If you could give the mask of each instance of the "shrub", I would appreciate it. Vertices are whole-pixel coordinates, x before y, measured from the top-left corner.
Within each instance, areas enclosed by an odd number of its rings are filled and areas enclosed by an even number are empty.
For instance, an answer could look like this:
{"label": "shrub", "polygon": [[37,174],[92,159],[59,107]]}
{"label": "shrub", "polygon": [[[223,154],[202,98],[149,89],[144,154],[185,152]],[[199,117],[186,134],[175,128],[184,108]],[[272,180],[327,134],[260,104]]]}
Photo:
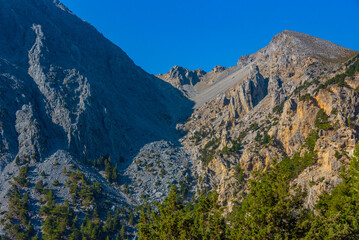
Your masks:
{"label": "shrub", "polygon": [[273,113],[277,114],[281,114],[283,111],[284,105],[284,101],[282,104],[278,105],[273,108]]}
{"label": "shrub", "polygon": [[219,145],[219,140],[218,138],[214,138],[205,145],[203,149],[200,149],[200,154],[201,152],[200,160],[205,164],[203,165],[207,165],[210,163],[214,156]]}
{"label": "shrub", "polygon": [[57,180],[56,179],[53,183],[53,186],[58,186],[59,185],[59,181]]}
{"label": "shrub", "polygon": [[29,185],[29,181],[26,179],[28,171],[28,165],[24,166],[20,168],[20,172],[18,176],[14,177],[15,182],[19,184],[19,185],[23,187],[27,187]]}
{"label": "shrub", "polygon": [[327,130],[332,128],[332,126],[329,122],[328,120],[328,116],[326,114],[323,109],[320,109],[317,114],[316,117],[315,122],[315,126],[319,129]]}
{"label": "shrub", "polygon": [[44,189],[44,184],[42,180],[41,180],[37,182],[35,186],[35,192],[42,194]]}

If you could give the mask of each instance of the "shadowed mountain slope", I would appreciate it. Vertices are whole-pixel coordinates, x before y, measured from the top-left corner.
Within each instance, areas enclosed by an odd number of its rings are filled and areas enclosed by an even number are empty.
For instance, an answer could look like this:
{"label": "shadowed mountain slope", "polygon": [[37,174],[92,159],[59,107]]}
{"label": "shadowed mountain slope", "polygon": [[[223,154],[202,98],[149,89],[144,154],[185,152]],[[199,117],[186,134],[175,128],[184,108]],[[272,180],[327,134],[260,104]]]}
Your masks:
{"label": "shadowed mountain slope", "polygon": [[164,139],[173,140],[177,138],[174,125],[189,113],[192,104],[180,92],[168,84],[147,73],[135,65],[131,59],[118,47],[105,38],[89,24],[74,15],[58,1],[40,0],[12,1],[0,0],[0,29],[2,33],[0,37],[1,85],[3,90],[1,109],[4,114],[1,118],[3,135],[2,140],[4,145],[3,150],[15,156],[19,149],[21,154],[33,154],[21,151],[21,142],[17,142],[18,136],[15,129],[16,112],[26,106],[34,112],[33,118],[38,122],[38,127],[43,130],[39,136],[39,149],[33,149],[40,157],[46,157],[49,152],[59,149],[68,149],[82,157],[94,158],[109,153],[113,159],[118,160],[120,156],[128,157],[147,142]]}

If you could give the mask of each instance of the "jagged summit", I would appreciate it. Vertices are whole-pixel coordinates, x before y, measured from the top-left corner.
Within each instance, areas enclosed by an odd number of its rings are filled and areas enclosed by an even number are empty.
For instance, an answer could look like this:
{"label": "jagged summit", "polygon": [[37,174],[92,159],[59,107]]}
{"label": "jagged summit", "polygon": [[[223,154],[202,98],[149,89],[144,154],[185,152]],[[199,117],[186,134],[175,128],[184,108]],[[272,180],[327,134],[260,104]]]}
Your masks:
{"label": "jagged summit", "polygon": [[[186,68],[175,65],[177,66],[172,67],[169,73],[171,77],[177,77],[182,79],[185,80],[184,78],[188,78],[190,80],[190,84],[194,85],[200,80],[194,78],[199,78],[206,74],[206,72],[205,71],[200,69],[194,70],[190,70]],[[185,82],[181,84],[188,84],[188,82]],[[192,79],[193,77],[193,81]]]}
{"label": "jagged summit", "polygon": [[213,73],[222,72],[226,70],[226,67],[218,65],[216,65],[212,70]]}
{"label": "jagged summit", "polygon": [[258,66],[262,75],[263,73],[268,79],[270,75],[276,76],[282,79],[283,82],[292,81],[296,84],[304,80],[305,71],[310,64],[318,63],[327,69],[340,66],[338,64],[342,63],[355,55],[357,52],[340,46],[329,41],[294,31],[285,30],[274,36],[268,45],[253,54],[240,57],[236,66],[227,69],[217,66],[210,72],[205,74],[192,71],[196,78],[195,82],[188,78],[191,75],[189,70],[184,70],[180,81],[178,74],[173,74],[179,71],[178,67],[172,68],[170,72],[159,76],[162,79],[170,83],[182,91],[187,96],[196,102],[196,107],[199,107],[215,98],[217,96],[224,93],[230,88],[244,80],[247,74],[249,74],[249,68],[254,64]]}
{"label": "jagged summit", "polygon": [[199,69],[195,70],[190,70],[186,68],[176,65],[172,67],[168,73],[162,74],[156,76],[168,82],[175,87],[179,89],[187,96],[192,96],[196,93],[193,87],[203,79],[206,74],[207,73],[203,70]]}
{"label": "jagged summit", "polygon": [[[237,64],[241,68],[256,61],[258,66],[265,65],[269,65],[276,61],[280,61],[286,63],[292,60],[296,62],[305,61],[309,58],[312,58],[312,61],[319,61],[333,63],[339,63],[344,61],[356,54],[356,51],[351,50],[328,41],[310,35],[289,30],[284,30],[274,36],[268,45],[262,49],[251,55],[241,56]],[[233,68],[227,69],[221,66],[215,66],[211,72],[207,73],[202,70],[194,70],[192,71],[176,65],[167,73],[158,75],[162,79],[169,82],[175,87],[180,88],[184,85],[196,85],[197,81],[192,81],[193,76],[196,76],[196,80],[203,78],[205,74],[209,75],[215,73],[217,74],[213,80],[214,76],[210,76],[211,80],[207,82],[207,86],[217,81],[224,76],[228,75],[233,72]],[[218,73],[226,72],[226,74],[219,75]],[[202,83],[201,90],[205,88]]]}

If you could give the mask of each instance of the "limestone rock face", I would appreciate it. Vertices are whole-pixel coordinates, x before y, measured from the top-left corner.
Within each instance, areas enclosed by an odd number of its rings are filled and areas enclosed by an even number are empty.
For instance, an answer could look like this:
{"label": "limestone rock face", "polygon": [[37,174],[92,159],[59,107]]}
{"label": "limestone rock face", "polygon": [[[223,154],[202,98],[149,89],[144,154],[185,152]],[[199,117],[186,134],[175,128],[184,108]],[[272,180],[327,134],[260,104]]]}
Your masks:
{"label": "limestone rock face", "polygon": [[[345,79],[345,84],[325,84],[328,79],[344,72],[352,63],[348,62],[357,52],[305,34],[287,31],[277,34],[267,46],[253,54],[241,57],[236,65],[228,68],[216,66],[208,73],[202,70],[189,70],[176,65],[167,73],[156,77],[147,73],[140,68],[118,47],[105,38],[90,25],[78,18],[57,0],[0,0],[0,213],[8,208],[7,193],[12,178],[18,174],[21,164],[28,163],[30,170],[28,176],[30,187],[23,190],[29,193],[31,203],[30,216],[38,216],[40,195],[35,192],[32,186],[42,179],[41,171],[48,173],[44,183],[56,190],[58,203],[70,198],[69,189],[64,185],[69,178],[62,173],[62,169],[78,169],[92,182],[99,182],[112,209],[125,205],[132,207],[144,203],[147,196],[150,201],[162,201],[168,192],[171,183],[181,187],[188,186],[188,199],[201,190],[214,190],[218,192],[221,203],[227,206],[226,212],[231,211],[234,201],[241,201],[248,190],[248,180],[252,178],[253,171],[264,171],[270,167],[274,160],[280,161],[308,148],[304,143],[314,130],[318,134],[315,149],[319,157],[313,165],[305,169],[293,183],[301,185],[308,190],[307,206],[313,207],[322,190],[330,190],[341,181],[339,176],[340,168],[347,166],[358,137],[359,73]],[[116,183],[110,183],[102,171],[94,168],[91,161],[107,154],[118,167],[121,180]],[[326,120],[329,127],[318,129],[318,112]],[[36,219],[35,231],[40,232],[41,219]],[[61,186],[52,185],[56,179]]]}
{"label": "limestone rock face", "polygon": [[274,107],[281,104],[285,99],[285,91],[282,86],[283,84],[281,79],[275,75],[270,75],[268,83],[268,94],[271,98],[272,102],[271,104],[273,108]]}
{"label": "limestone rock face", "polygon": [[15,156],[18,149],[17,134],[23,134],[20,126],[15,129],[15,118],[26,119],[21,114],[15,115],[18,110],[32,108],[34,121],[45,133],[43,138],[57,139],[55,144],[43,145],[43,149],[58,148],[66,149],[80,156],[93,158],[109,153],[115,161],[121,156],[128,157],[151,139],[165,139],[176,138],[175,126],[178,119],[183,117],[191,107],[190,101],[184,98],[180,92],[168,84],[148,74],[134,64],[122,50],[106,39],[90,25],[76,17],[60,3],[47,0],[5,1],[0,1],[2,16],[0,26],[2,34],[0,38],[1,47],[1,86],[8,92],[1,97],[1,108],[6,115],[2,120],[8,127],[4,128],[3,141],[6,141],[9,152]]}
{"label": "limestone rock face", "polygon": [[223,66],[220,66],[218,65],[216,66],[212,69],[213,74],[214,73],[219,73],[224,71],[227,69]]}
{"label": "limestone rock face", "polygon": [[244,80],[250,73],[252,66],[258,66],[259,71],[263,78],[271,81],[269,86],[273,104],[281,103],[295,88],[310,78],[322,74],[329,74],[329,69],[335,70],[340,64],[355,55],[355,51],[342,47],[328,41],[317,38],[306,34],[286,30],[274,36],[270,43],[265,47],[251,55],[243,56],[238,60],[237,65],[226,69],[220,68],[216,66],[213,70],[200,77],[200,81],[194,86],[188,83],[194,82],[188,79],[186,85],[181,85],[176,76],[171,77],[172,70],[168,73],[158,76],[178,88],[187,96],[196,103],[195,108],[197,109],[217,98],[217,96],[227,92]]}
{"label": "limestone rock face", "polygon": [[169,74],[169,78],[174,80],[176,81],[172,84],[176,86],[176,87],[184,85],[189,85],[193,86],[197,84],[200,80],[206,73],[205,71],[198,69],[200,70],[191,71],[185,68],[179,66],[175,66],[170,70]]}
{"label": "limestone rock face", "polygon": [[[84,163],[102,156],[108,155],[112,160],[113,165],[118,164],[118,170],[123,174],[141,148],[152,142],[163,140],[175,142],[181,137],[175,126],[189,116],[193,105],[180,91],[169,84],[142,70],[123,51],[108,40],[92,26],[76,16],[57,0],[0,0],[0,172],[0,208],[2,213],[7,207],[7,191],[10,186],[9,181],[18,174],[21,164],[29,163],[29,176],[30,186],[35,186],[36,182],[42,179],[41,170],[53,175],[44,181],[51,188],[55,179],[64,184],[68,179],[62,172],[63,168],[78,168],[89,179],[100,183],[107,197],[116,207],[120,204],[132,205],[135,203],[118,186],[110,184],[103,175]],[[40,197],[31,187],[25,190],[30,194],[32,208],[29,210],[32,216],[38,215]],[[58,201],[70,198],[67,186],[61,185],[56,193]],[[124,177],[121,184],[126,183]],[[115,204],[111,198],[117,199]],[[54,164],[59,165],[55,170]]]}
{"label": "limestone rock face", "polygon": [[[322,90],[317,87],[332,77],[345,71],[341,65],[356,54],[356,52],[308,35],[285,30],[274,37],[268,46],[251,55],[241,57],[237,65],[224,71],[228,75],[215,81],[212,85],[200,91],[192,99],[196,102],[194,114],[184,126],[188,133],[182,140],[183,144],[197,154],[200,160],[202,149],[208,149],[208,144],[218,140],[211,162],[205,167],[201,161],[193,161],[202,180],[201,186],[216,189],[223,204],[228,206],[228,212],[232,206],[232,200],[239,200],[248,189],[247,181],[254,170],[266,170],[274,159],[279,160],[285,157],[291,157],[302,149],[306,139],[313,131],[318,131],[316,146],[318,157],[317,163],[304,171],[294,182],[303,185],[310,193],[307,199],[307,206],[313,208],[321,191],[332,189],[339,180],[339,170],[348,159],[348,155],[342,154],[340,161],[336,157],[340,151],[352,152],[358,135],[356,131],[356,114],[354,110],[358,103],[357,94],[354,90],[359,84],[358,75],[346,79],[349,87],[345,88],[334,85]],[[315,123],[318,112],[323,109],[334,129],[319,131]],[[238,186],[238,173],[234,169],[241,169],[245,180]],[[241,144],[235,153],[228,152],[239,140]],[[323,179],[327,180],[327,185],[320,184]],[[195,133],[193,129],[202,129]]]}

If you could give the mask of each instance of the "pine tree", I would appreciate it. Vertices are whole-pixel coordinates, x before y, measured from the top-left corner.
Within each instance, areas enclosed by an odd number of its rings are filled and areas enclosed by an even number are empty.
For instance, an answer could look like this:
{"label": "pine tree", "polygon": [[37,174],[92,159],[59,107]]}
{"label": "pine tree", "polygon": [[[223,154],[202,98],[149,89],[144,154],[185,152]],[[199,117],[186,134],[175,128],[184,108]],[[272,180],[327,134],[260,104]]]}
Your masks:
{"label": "pine tree", "polygon": [[126,228],[125,224],[121,221],[121,226],[120,233],[121,239],[125,239],[126,235]]}
{"label": "pine tree", "polygon": [[129,225],[133,226],[134,224],[135,218],[134,220],[134,215],[132,210],[130,210],[129,213],[129,219],[128,217],[129,220],[128,221]]}

